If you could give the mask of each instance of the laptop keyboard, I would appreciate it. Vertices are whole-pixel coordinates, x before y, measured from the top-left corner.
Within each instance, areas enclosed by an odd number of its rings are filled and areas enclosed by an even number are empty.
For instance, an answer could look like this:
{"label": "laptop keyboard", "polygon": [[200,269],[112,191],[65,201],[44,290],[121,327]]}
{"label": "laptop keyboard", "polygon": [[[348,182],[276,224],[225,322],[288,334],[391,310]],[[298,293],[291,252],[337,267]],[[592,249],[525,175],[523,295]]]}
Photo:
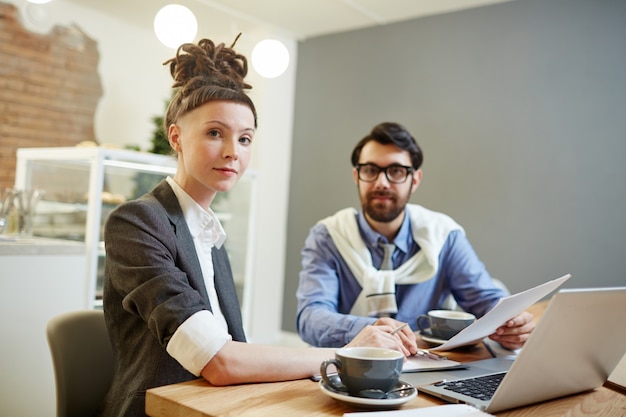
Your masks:
{"label": "laptop keyboard", "polygon": [[493,374],[460,380],[450,381],[446,381],[435,384],[436,386],[472,397],[481,400],[489,401],[492,397],[497,388],[507,372]]}

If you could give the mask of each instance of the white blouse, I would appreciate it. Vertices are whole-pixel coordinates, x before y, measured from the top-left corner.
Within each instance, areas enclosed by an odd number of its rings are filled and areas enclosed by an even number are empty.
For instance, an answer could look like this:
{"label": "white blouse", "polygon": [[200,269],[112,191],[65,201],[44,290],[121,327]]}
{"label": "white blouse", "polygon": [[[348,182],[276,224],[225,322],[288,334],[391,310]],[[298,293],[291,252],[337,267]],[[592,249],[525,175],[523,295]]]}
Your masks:
{"label": "white blouse", "polygon": [[184,191],[170,176],[165,179],[173,190],[178,200],[192,236],[204,279],[212,311],[204,310],[196,313],[183,322],[173,335],[167,346],[167,352],[192,374],[199,376],[201,371],[213,357],[232,337],[228,332],[228,326],[221,310],[215,287],[214,274],[211,251],[213,246],[220,248],[226,239],[226,234],[217,217],[209,207],[203,208]]}

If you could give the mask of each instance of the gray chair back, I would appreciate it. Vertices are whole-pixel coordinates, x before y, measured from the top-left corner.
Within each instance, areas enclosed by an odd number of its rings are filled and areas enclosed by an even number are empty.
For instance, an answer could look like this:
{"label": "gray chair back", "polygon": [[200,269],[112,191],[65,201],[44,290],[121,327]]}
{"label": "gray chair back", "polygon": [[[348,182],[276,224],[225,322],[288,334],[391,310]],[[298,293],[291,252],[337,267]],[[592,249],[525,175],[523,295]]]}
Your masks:
{"label": "gray chair back", "polygon": [[114,370],[114,358],[104,319],[104,313],[100,310],[84,310],[62,314],[53,318],[48,322],[46,332],[52,358],[56,385],[57,417],[82,417],[93,416],[101,404],[112,382]]}

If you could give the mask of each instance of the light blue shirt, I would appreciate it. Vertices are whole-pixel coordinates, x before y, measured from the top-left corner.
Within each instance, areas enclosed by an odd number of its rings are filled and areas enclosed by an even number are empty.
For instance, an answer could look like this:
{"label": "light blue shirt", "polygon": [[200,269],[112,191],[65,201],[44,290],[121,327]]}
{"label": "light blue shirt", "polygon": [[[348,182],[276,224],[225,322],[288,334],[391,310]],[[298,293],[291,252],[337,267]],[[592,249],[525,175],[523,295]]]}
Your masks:
{"label": "light blue shirt", "polygon": [[[302,252],[302,268],[299,285],[296,295],[298,303],[297,326],[301,338],[311,345],[323,347],[339,347],[348,343],[366,326],[374,323],[377,318],[349,315],[362,288],[339,253],[325,225],[318,223],[311,229]],[[398,311],[394,318],[407,323],[416,331],[416,317],[438,307],[451,293],[461,308],[480,317],[495,305],[499,299],[508,294],[494,284],[484,265],[479,259],[465,235],[459,230],[450,233],[439,255],[439,269],[433,278],[417,284],[396,285],[396,299]],[[397,246],[392,256],[394,269],[400,266],[420,250],[412,235],[409,216],[406,216],[393,243]],[[372,229],[364,218],[363,211],[356,213],[360,234],[371,255],[373,266],[379,268],[382,261],[383,251],[378,242],[388,240]]]}

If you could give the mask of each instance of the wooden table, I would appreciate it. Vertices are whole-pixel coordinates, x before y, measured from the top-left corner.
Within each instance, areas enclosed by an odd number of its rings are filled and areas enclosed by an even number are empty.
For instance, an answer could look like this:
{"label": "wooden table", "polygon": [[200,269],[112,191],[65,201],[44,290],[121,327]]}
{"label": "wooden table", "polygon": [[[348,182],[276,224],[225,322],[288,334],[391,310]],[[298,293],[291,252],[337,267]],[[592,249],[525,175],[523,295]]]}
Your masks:
{"label": "wooden table", "polygon": [[[273,417],[283,416],[316,417],[339,416],[355,410],[338,402],[322,393],[318,384],[309,380],[301,380],[272,383],[261,383],[223,387],[213,386],[204,380],[198,380],[165,386],[148,390],[146,398],[146,413],[152,417]],[[624,392],[609,386],[603,386],[593,391],[499,413],[495,415],[505,417],[545,417],[558,416],[581,417],[585,416],[626,417],[626,396]],[[479,344],[474,347],[458,349],[447,353],[451,360],[472,361],[491,357],[483,345]],[[443,404],[439,399],[420,393],[418,388],[418,397],[401,406],[401,409],[419,408]],[[533,307],[535,317],[540,317],[545,307],[545,302]]]}

